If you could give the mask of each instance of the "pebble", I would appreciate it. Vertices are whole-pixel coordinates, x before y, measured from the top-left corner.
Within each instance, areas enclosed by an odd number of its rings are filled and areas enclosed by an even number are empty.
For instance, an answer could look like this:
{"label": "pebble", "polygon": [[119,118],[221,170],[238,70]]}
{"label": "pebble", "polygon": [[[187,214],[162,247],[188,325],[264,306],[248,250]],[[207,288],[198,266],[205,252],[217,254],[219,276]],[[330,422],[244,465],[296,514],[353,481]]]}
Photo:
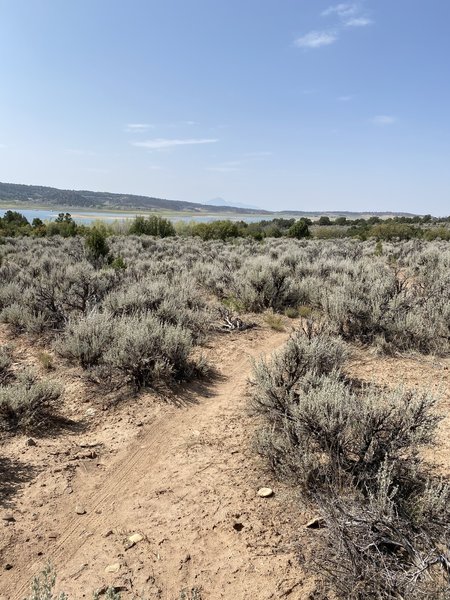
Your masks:
{"label": "pebble", "polygon": [[257,495],[263,498],[267,498],[272,496],[274,493],[272,489],[267,487],[263,487],[258,490]]}
{"label": "pebble", "polygon": [[81,515],[87,514],[86,513],[86,509],[82,506],[76,506],[75,510],[76,514]]}
{"label": "pebble", "polygon": [[110,565],[109,565],[105,568],[105,572],[108,573],[116,573],[120,570],[121,566],[120,563],[115,563]]}
{"label": "pebble", "polygon": [[137,533],[134,534],[128,537],[128,539],[130,543],[135,544],[143,540],[143,536],[141,534]]}
{"label": "pebble", "polygon": [[315,517],[308,522],[305,527],[308,528],[313,529],[317,529],[325,527],[326,525],[325,519],[322,517]]}

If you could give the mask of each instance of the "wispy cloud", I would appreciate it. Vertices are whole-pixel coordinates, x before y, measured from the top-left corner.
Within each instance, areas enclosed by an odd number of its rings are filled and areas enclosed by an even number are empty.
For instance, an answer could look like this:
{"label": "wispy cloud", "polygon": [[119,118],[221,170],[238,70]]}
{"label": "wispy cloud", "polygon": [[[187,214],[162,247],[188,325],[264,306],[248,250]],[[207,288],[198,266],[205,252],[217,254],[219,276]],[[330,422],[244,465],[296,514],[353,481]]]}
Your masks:
{"label": "wispy cloud", "polygon": [[5,149],[8,147],[4,144],[0,143],[0,149]]}
{"label": "wispy cloud", "polygon": [[365,27],[370,25],[374,23],[373,22],[370,18],[366,17],[356,17],[346,21],[345,24],[348,27]]}
{"label": "wispy cloud", "polygon": [[220,140],[213,138],[189,139],[175,139],[158,138],[139,142],[132,142],[132,145],[149,149],[163,149],[180,146],[190,145],[194,145],[209,144],[218,142]]}
{"label": "wispy cloud", "polygon": [[336,16],[340,19],[343,25],[347,27],[365,27],[373,24],[373,20],[369,18],[364,10],[359,3],[341,3],[330,7],[321,13],[322,17]]}
{"label": "wispy cloud", "polygon": [[343,18],[348,17],[354,15],[358,12],[359,8],[356,3],[339,3],[341,4],[334,5],[329,7],[320,14],[325,17],[329,16],[336,15]]}
{"label": "wispy cloud", "polygon": [[147,168],[150,170],[155,171],[159,171],[163,170],[163,167],[159,165],[149,165]]}
{"label": "wispy cloud", "polygon": [[142,133],[154,128],[154,125],[146,123],[130,123],[125,126],[125,131],[131,133]]}
{"label": "wispy cloud", "polygon": [[371,120],[372,123],[376,125],[385,126],[394,124],[397,122],[397,118],[393,116],[389,115],[375,115]]}
{"label": "wispy cloud", "polygon": [[349,95],[342,95],[344,96],[340,96],[336,99],[340,102],[348,102],[352,100],[353,98],[353,96]]}
{"label": "wispy cloud", "polygon": [[237,160],[233,161],[229,161],[223,162],[217,165],[205,168],[209,171],[224,173],[236,172],[241,170],[242,162],[243,161]]}
{"label": "wispy cloud", "polygon": [[305,48],[316,49],[321,47],[330,45],[336,42],[338,38],[337,31],[312,31],[307,34],[298,38],[294,42],[295,47]]}

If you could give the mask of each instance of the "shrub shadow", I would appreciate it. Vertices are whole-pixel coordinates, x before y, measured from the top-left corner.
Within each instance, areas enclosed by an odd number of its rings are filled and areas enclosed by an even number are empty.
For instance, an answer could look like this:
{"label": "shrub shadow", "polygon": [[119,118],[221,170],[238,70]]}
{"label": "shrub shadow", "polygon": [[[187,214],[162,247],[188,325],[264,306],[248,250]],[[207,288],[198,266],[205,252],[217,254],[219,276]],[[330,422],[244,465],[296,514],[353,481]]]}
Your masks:
{"label": "shrub shadow", "polygon": [[17,460],[5,457],[0,457],[0,506],[6,508],[10,508],[14,506],[12,499],[21,488],[35,477],[40,470],[36,467]]}
{"label": "shrub shadow", "polygon": [[160,399],[165,402],[180,408],[198,403],[203,399],[214,397],[216,385],[222,382],[227,378],[216,370],[212,370],[208,375],[194,380],[173,385],[173,386],[156,390]]}

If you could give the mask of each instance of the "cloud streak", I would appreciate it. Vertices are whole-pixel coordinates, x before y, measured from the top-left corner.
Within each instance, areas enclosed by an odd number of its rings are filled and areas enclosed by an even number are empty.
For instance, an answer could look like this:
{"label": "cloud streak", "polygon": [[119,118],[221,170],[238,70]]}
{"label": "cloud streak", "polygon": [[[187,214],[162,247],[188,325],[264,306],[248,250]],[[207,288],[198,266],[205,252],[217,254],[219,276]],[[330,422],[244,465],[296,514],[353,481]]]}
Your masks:
{"label": "cloud streak", "polygon": [[320,14],[325,17],[335,15],[337,15],[342,18],[348,17],[356,14],[359,10],[357,4],[353,3],[339,3],[341,4],[334,5],[329,7]]}
{"label": "cloud streak", "polygon": [[155,127],[151,124],[143,123],[130,123],[125,126],[125,131],[131,133],[140,133],[145,132],[149,129],[151,129]]}
{"label": "cloud streak", "polygon": [[356,17],[346,21],[345,24],[348,27],[365,27],[370,25],[374,23],[373,22],[372,20],[366,17]]}
{"label": "cloud streak", "polygon": [[321,47],[328,46],[336,42],[338,38],[337,32],[333,31],[311,31],[305,35],[298,38],[294,41],[294,46],[301,48],[305,48],[316,49]]}
{"label": "cloud streak", "polygon": [[397,121],[396,117],[389,115],[377,115],[372,118],[371,121],[373,124],[381,126],[385,126],[395,124]]}
{"label": "cloud streak", "polygon": [[369,18],[365,12],[361,7],[359,3],[341,3],[330,7],[320,14],[325,17],[335,16],[339,18],[343,26],[348,27],[365,27],[373,24],[373,20]]}
{"label": "cloud streak", "polygon": [[140,147],[148,149],[164,149],[181,146],[190,145],[201,145],[206,144],[217,143],[219,140],[215,138],[205,138],[195,139],[191,138],[187,139],[175,139],[158,138],[137,142],[132,142],[132,146]]}

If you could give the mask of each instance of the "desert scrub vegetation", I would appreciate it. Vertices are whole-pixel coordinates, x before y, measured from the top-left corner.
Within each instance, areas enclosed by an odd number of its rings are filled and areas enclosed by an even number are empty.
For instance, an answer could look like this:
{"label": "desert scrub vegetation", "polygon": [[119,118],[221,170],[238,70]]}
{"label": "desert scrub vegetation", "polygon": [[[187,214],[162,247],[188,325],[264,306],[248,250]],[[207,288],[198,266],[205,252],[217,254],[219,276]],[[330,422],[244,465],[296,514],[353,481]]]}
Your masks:
{"label": "desert scrub vegetation", "polygon": [[[64,592],[57,594],[54,593],[57,578],[55,570],[50,563],[45,566],[40,574],[34,578],[29,595],[23,600],[69,600],[69,596]],[[103,592],[105,593],[93,592],[91,596],[92,600],[100,600],[100,597],[106,600],[121,600],[121,595],[112,588],[110,587]]]}
{"label": "desert scrub vegetation", "polygon": [[27,432],[47,429],[58,411],[58,407],[62,392],[61,386],[49,380],[38,380],[34,374],[28,371],[22,371],[9,378],[7,382],[0,385],[0,428],[4,431],[18,431]]}
{"label": "desert scrub vegetation", "polygon": [[383,352],[412,351],[441,354],[448,354],[450,335],[450,244],[444,241],[425,242],[420,240],[397,242],[384,241],[381,254],[376,243],[344,239],[325,241],[288,239],[284,238],[256,241],[252,239],[206,240],[196,237],[110,236],[105,239],[92,234],[98,256],[93,259],[88,237],[6,238],[0,248],[0,320],[18,331],[56,338],[92,313],[111,314],[114,318],[151,313],[162,322],[186,328],[197,344],[205,338],[215,318],[215,307],[220,303],[238,311],[283,313],[325,319],[336,334],[347,340],[374,345]]}
{"label": "desert scrub vegetation", "polygon": [[[139,220],[137,235],[117,235],[101,224],[79,236],[5,237],[0,245],[0,320],[16,333],[40,338],[41,345],[53,348],[62,357],[89,372],[93,369],[137,388],[165,380],[174,381],[192,376],[196,371],[190,357],[196,346],[203,344],[216,327],[224,306],[237,313],[252,312],[272,315],[269,325],[280,326],[280,314],[326,324],[332,334],[346,341],[372,345],[380,352],[410,352],[448,354],[450,335],[450,244],[441,240],[427,242],[418,239],[395,242],[384,240],[381,249],[374,241],[297,239],[288,237],[256,239],[252,236],[217,239],[194,235],[171,235],[162,221]],[[71,228],[70,219],[62,214],[58,227]],[[293,225],[279,221],[279,226],[288,229]],[[159,235],[147,235],[148,231],[159,231]],[[152,343],[145,343],[145,334]]]}
{"label": "desert scrub vegetation", "polygon": [[326,525],[320,538],[320,553],[315,555],[314,568],[318,569],[325,586],[331,586],[338,597],[362,600],[369,598],[448,598],[450,557],[448,549],[450,506],[450,483],[435,473],[432,466],[423,461],[423,449],[434,443],[439,418],[436,414],[435,399],[427,393],[400,389],[381,389],[372,385],[360,386],[345,377],[341,370],[344,355],[341,340],[325,332],[315,334],[310,330],[292,335],[285,348],[267,361],[259,361],[254,368],[254,407],[264,415],[266,424],[258,436],[258,449],[279,476],[286,478],[302,491],[303,498],[321,513]]}

